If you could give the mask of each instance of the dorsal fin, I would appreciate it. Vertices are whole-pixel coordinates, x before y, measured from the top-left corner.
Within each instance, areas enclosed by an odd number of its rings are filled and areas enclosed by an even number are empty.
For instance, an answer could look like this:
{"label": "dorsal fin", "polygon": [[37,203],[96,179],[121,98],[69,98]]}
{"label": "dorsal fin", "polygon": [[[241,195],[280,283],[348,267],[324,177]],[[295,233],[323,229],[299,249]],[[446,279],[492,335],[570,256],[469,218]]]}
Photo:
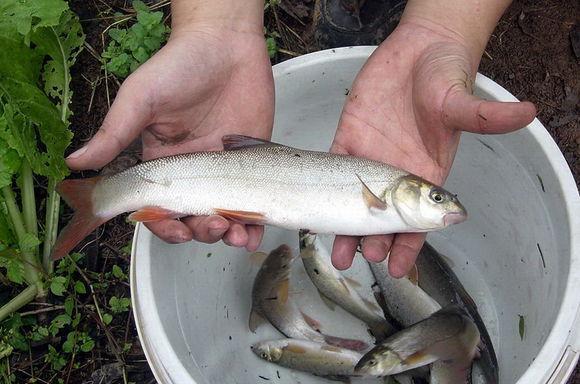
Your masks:
{"label": "dorsal fin", "polygon": [[232,134],[233,135],[226,135],[222,137],[222,143],[225,150],[233,150],[250,147],[262,145],[269,145],[282,146],[279,144],[275,143],[262,139],[248,136]]}

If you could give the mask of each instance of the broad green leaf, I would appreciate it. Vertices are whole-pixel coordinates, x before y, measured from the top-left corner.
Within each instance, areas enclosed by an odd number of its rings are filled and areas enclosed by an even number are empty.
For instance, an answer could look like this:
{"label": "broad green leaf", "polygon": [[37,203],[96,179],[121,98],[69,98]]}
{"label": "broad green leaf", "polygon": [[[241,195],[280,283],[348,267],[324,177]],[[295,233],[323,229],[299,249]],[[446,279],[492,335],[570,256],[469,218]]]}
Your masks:
{"label": "broad green leaf", "polygon": [[31,40],[36,46],[35,50],[42,56],[49,56],[50,58],[44,66],[43,75],[45,83],[44,88],[46,94],[58,101],[57,107],[62,111],[62,105],[66,106],[64,118],[68,120],[70,113],[69,105],[72,97],[72,93],[70,89],[70,83],[71,79],[70,70],[82,48],[84,41],[84,35],[78,17],[68,10],[62,14],[59,24],[55,26],[39,28],[31,35]]}
{"label": "broad green leaf", "polygon": [[81,351],[84,352],[89,352],[94,348],[95,344],[94,340],[87,335],[85,335],[82,340],[82,344],[80,346]]}
{"label": "broad green leaf", "polygon": [[41,27],[58,25],[61,15],[68,7],[67,3],[62,0],[3,0],[0,3],[0,20],[4,23],[11,23],[15,25],[18,32],[23,36],[28,37],[31,31]]}
{"label": "broad green leaf", "polygon": [[118,279],[126,279],[127,276],[119,266],[115,264],[112,268],[112,275]]}

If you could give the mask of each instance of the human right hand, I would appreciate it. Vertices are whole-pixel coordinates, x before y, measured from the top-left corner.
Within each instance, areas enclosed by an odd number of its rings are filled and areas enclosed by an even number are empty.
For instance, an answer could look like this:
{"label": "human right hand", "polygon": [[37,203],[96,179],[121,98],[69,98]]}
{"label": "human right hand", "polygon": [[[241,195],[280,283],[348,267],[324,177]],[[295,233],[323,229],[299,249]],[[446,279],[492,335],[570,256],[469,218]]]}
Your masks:
{"label": "human right hand", "polygon": [[[67,158],[69,168],[76,170],[101,168],[112,160],[138,136],[142,136],[144,160],[188,152],[222,149],[221,136],[234,133],[269,139],[273,125],[274,93],[272,72],[264,40],[261,19],[257,22],[237,23],[217,18],[208,17],[200,20],[190,20],[174,28],[168,43],[155,55],[124,81],[110,110],[97,133],[85,146]],[[264,227],[231,222],[220,216],[188,217],[179,220],[164,220],[145,224],[152,232],[167,242],[178,243],[194,240],[211,243],[222,240],[227,244],[255,250],[261,241]]]}

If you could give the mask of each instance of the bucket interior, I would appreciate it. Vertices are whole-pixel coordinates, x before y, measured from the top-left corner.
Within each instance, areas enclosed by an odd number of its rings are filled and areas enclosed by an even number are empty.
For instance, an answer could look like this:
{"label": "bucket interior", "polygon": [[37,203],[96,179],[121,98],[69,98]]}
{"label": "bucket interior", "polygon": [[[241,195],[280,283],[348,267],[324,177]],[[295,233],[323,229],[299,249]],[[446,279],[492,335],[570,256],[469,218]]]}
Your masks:
{"label": "bucket interior", "polygon": [[[557,177],[546,159],[546,155],[530,131],[524,130],[512,134],[499,136],[463,135],[452,173],[445,186],[456,194],[469,212],[469,221],[429,235],[427,240],[440,252],[452,260],[452,268],[476,302],[492,339],[500,365],[500,383],[515,383],[533,362],[552,329],[564,296],[570,265],[570,226]],[[168,382],[208,384],[220,383],[324,383],[328,380],[287,369],[262,361],[250,351],[250,345],[257,341],[284,337],[268,324],[264,325],[253,335],[248,328],[253,279],[260,265],[251,262],[247,251],[218,244],[208,245],[194,242],[181,245],[166,245],[140,225],[136,233],[134,248],[134,279],[135,311],[142,340],[155,374]],[[276,117],[273,141],[305,149],[327,150],[332,140],[346,93],[366,57],[360,54],[349,56],[341,49],[334,60],[331,52],[312,60],[303,59],[275,68],[276,88]],[[304,272],[301,261],[294,262],[290,289],[292,297],[306,313],[320,322],[324,331],[329,334],[372,341],[362,323],[338,308],[333,311],[324,305]],[[298,252],[297,232],[268,227],[260,250],[267,252],[284,242]],[[366,263],[359,258],[345,274],[359,281],[361,295],[372,298],[370,287],[374,281]],[[495,97],[478,82],[477,92],[488,99]],[[332,236],[323,236],[324,241],[330,248]]]}

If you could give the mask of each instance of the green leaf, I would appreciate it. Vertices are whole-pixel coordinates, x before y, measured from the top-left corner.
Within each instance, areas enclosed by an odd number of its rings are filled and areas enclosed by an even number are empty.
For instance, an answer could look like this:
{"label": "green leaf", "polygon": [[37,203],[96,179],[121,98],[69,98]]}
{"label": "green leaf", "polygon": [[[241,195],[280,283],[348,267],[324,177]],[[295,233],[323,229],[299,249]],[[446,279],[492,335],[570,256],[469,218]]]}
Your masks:
{"label": "green leaf", "polygon": [[66,288],[66,284],[67,280],[65,277],[59,276],[57,276],[52,279],[50,286],[50,289],[53,294],[58,296],[62,296]]}
{"label": "green leaf", "polygon": [[61,112],[64,104],[65,112],[64,116],[67,121],[70,114],[69,106],[72,96],[70,89],[70,85],[71,77],[69,68],[73,66],[79,53],[82,49],[85,37],[83,33],[82,28],[77,16],[69,10],[63,13],[58,24],[54,26],[41,28],[34,32],[31,37],[31,41],[36,44],[35,50],[39,52],[42,56],[47,56],[50,58],[45,65],[43,72],[45,93],[54,99],[58,101],[57,106]]}
{"label": "green leaf", "polygon": [[48,329],[52,335],[53,337],[57,335],[59,331],[65,327],[66,326],[71,324],[71,317],[67,314],[61,314],[54,318],[51,322]]}
{"label": "green leaf", "polygon": [[72,353],[77,341],[77,333],[76,331],[72,331],[68,333],[66,341],[63,343],[62,348],[63,352],[68,353]]}
{"label": "green leaf", "polygon": [[137,12],[141,11],[142,12],[149,12],[149,8],[142,1],[138,0],[134,0],[132,3],[133,7]]}
{"label": "green leaf", "polygon": [[127,32],[127,30],[120,29],[116,28],[113,28],[108,31],[109,36],[115,41],[121,43],[126,36]]}
{"label": "green leaf", "polygon": [[13,282],[17,284],[22,284],[24,281],[24,268],[23,261],[19,254],[13,249],[7,249],[0,252],[0,267],[6,268],[7,274],[8,279]]}
{"label": "green leaf", "polygon": [[25,234],[22,239],[19,243],[20,248],[22,252],[30,252],[34,251],[36,247],[40,244],[40,240],[35,236],[29,233],[25,233]]}
{"label": "green leaf", "polygon": [[72,317],[74,306],[74,299],[71,297],[69,297],[65,300],[64,305],[64,306],[66,314]]}
{"label": "green leaf", "polygon": [[108,313],[104,313],[102,316],[103,323],[106,325],[109,325],[111,322],[113,318],[113,316],[112,315]]}
{"label": "green leaf", "polygon": [[48,345],[48,354],[45,355],[45,362],[50,363],[53,370],[58,371],[62,370],[66,364],[66,359],[58,353],[58,352],[52,345]]}
{"label": "green leaf", "polygon": [[126,279],[127,277],[125,273],[123,271],[119,266],[115,264],[112,268],[112,273],[115,278],[122,280]]}
{"label": "green leaf", "polygon": [[128,309],[130,305],[130,299],[126,298],[119,298],[115,296],[112,296],[109,301],[109,305],[113,313],[120,313],[128,311]]}
{"label": "green leaf", "polygon": [[94,348],[95,344],[94,340],[88,336],[85,336],[81,345],[80,346],[81,351],[84,352],[89,352]]}
{"label": "green leaf", "polygon": [[76,281],[74,285],[74,289],[76,293],[82,294],[86,294],[86,288],[83,282],[79,281]]}
{"label": "green leaf", "polygon": [[45,27],[58,25],[61,15],[69,6],[62,0],[3,0],[0,4],[0,17],[3,23],[9,23],[13,24],[18,32],[23,36],[28,37],[31,31],[41,27]]}

